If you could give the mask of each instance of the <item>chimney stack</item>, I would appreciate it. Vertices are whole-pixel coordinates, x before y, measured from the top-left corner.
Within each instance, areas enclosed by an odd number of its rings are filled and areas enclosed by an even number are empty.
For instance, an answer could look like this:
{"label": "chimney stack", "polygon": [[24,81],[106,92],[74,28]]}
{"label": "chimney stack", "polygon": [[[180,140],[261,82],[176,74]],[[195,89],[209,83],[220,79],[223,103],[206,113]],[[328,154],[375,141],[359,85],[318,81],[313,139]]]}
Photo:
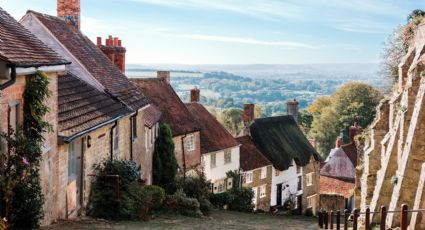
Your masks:
{"label": "chimney stack", "polygon": [[254,108],[255,110],[255,104],[244,104],[243,119],[243,121],[246,127],[247,126],[255,119]]}
{"label": "chimney stack", "polygon": [[117,37],[112,37],[110,34],[105,40],[105,45],[102,44],[102,39],[101,37],[97,37],[97,45],[113,64],[117,66],[123,74],[125,71],[125,58],[126,50],[123,46],[122,48],[122,43],[120,39]]}
{"label": "chimney stack", "polygon": [[80,29],[80,0],[57,0],[57,16],[62,18],[66,20],[69,23],[74,26],[78,29]]}
{"label": "chimney stack", "polygon": [[199,103],[200,101],[200,90],[197,88],[195,88],[191,90],[190,93],[191,102],[194,103]]}
{"label": "chimney stack", "polygon": [[288,101],[287,104],[287,113],[288,115],[292,115],[297,123],[298,123],[298,118],[299,106],[299,102],[295,99],[292,101]]}
{"label": "chimney stack", "polygon": [[343,142],[342,143],[342,138],[341,137],[337,137],[335,144],[335,148],[340,148]]}
{"label": "chimney stack", "polygon": [[354,142],[354,140],[355,136],[359,135],[363,132],[362,127],[357,123],[359,122],[354,122],[354,125],[349,128],[349,134],[350,142]]}
{"label": "chimney stack", "polygon": [[157,71],[157,78],[159,79],[163,79],[168,83],[170,83],[170,71]]}

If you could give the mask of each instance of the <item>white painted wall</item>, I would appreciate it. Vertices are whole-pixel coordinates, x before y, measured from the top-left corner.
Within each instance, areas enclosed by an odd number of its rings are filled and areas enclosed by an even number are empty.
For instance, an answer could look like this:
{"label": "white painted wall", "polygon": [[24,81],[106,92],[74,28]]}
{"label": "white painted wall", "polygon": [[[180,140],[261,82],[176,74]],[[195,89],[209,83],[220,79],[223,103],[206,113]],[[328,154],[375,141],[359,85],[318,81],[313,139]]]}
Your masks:
{"label": "white painted wall", "polygon": [[[230,149],[231,151],[231,162],[226,164],[224,164],[224,150],[221,150],[216,152],[204,154],[202,154],[201,159],[204,174],[205,174],[207,180],[209,180],[213,183],[217,180],[225,179],[226,177],[226,172],[230,171],[239,170],[240,166],[239,153],[240,155],[240,148],[241,147],[237,146]],[[210,167],[211,163],[211,155],[214,153],[216,154],[216,166],[217,167],[213,168]]]}
{"label": "white painted wall", "polygon": [[272,171],[272,177],[271,198],[270,205],[273,206],[277,205],[277,185],[282,183],[282,205],[288,197],[289,198],[290,194],[294,194],[297,195],[302,194],[302,190],[298,191],[298,176],[302,176],[302,166],[298,175],[295,162],[293,162],[293,166],[289,167],[288,169],[284,171],[280,171],[279,176],[276,176],[276,170],[273,166]]}

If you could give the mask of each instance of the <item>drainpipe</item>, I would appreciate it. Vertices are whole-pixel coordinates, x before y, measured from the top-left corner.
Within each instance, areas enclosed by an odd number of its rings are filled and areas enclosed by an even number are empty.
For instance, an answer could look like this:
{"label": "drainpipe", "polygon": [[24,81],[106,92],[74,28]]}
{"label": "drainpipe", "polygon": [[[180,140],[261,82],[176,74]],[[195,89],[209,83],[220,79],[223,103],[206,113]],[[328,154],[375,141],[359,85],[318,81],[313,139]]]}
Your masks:
{"label": "drainpipe", "polygon": [[186,176],[186,162],[185,153],[184,140],[187,136],[187,134],[185,134],[182,139],[181,143],[182,147],[182,151],[183,163],[183,177],[185,180]]}
{"label": "drainpipe", "polygon": [[3,84],[0,84],[0,90],[2,90],[12,85],[16,82],[16,75],[17,77],[16,70],[16,66],[15,64],[11,64],[10,66],[11,70],[11,79]]}
{"label": "drainpipe", "polygon": [[117,122],[116,120],[114,124],[111,128],[110,133],[110,160],[113,161],[113,140],[114,132],[113,133],[114,128],[117,126]]}
{"label": "drainpipe", "polygon": [[[135,114],[135,116],[134,114],[131,118],[130,127],[130,160],[133,161],[133,140],[134,142],[133,135],[134,135],[133,130],[133,124],[134,120],[132,119],[136,119],[137,121],[138,112],[139,112],[137,109]],[[137,126],[136,128],[136,134],[137,132]]]}

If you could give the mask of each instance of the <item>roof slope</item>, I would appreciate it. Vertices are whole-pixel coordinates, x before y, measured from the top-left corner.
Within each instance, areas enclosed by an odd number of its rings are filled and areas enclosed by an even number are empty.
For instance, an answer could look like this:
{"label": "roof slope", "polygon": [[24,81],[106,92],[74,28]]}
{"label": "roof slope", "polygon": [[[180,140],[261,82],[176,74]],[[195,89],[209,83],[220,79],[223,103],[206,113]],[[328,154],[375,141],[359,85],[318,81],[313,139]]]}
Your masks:
{"label": "roof slope", "polygon": [[21,25],[5,11],[0,7],[0,58],[8,63],[17,65],[19,67],[32,67],[54,65],[70,64],[69,63],[55,52],[49,48],[26,29]]}
{"label": "roof slope", "polygon": [[201,128],[200,132],[201,148],[201,154],[209,153],[237,146],[239,144],[236,140],[216,119],[202,104],[196,103],[186,103],[186,106]]}
{"label": "roof slope", "polygon": [[355,142],[352,142],[352,143],[344,145],[341,146],[341,147],[351,161],[355,168],[357,165],[357,150]]}
{"label": "roof slope", "polygon": [[132,78],[131,81],[137,85],[153,103],[157,107],[161,110],[162,114],[161,118],[161,122],[169,124],[172,130],[173,136],[177,136],[192,132],[199,131],[200,127],[187,108],[175,92],[169,83],[167,83],[164,79],[152,78]]}
{"label": "roof slope", "polygon": [[159,121],[161,116],[161,112],[156,106],[152,105],[149,105],[144,111],[144,117],[145,123],[144,121],[146,127],[152,128],[155,123]]}
{"label": "roof slope", "polygon": [[100,91],[71,74],[67,74],[58,78],[58,94],[59,120],[58,124],[59,128],[59,136],[68,138],[109,121],[111,121],[124,115],[132,112],[128,107],[118,101],[113,99],[108,95]]}
{"label": "roof slope", "polygon": [[338,194],[342,195],[346,198],[349,198],[353,193],[355,187],[355,183],[353,182],[348,182],[346,181],[324,176],[320,176],[320,194]]}
{"label": "roof slope", "polygon": [[319,155],[302,132],[292,116],[287,116],[281,116],[256,119],[250,127],[250,133],[256,145],[263,154],[273,163],[274,167],[282,171],[288,169],[291,165],[293,160],[300,166],[304,166],[308,164],[312,156],[317,160],[321,160]]}
{"label": "roof slope", "polygon": [[103,53],[90,39],[85,36],[77,29],[60,18],[31,11],[28,11],[29,14],[33,14],[58,40],[63,45],[71,52],[73,56],[77,58],[82,65],[89,71],[91,75],[105,87],[108,92],[117,97],[133,109],[137,110],[150,102],[144,96],[127,78]]}
{"label": "roof slope", "polygon": [[320,171],[320,175],[347,180],[354,181],[355,177],[355,167],[350,159],[347,155],[343,150],[342,148],[338,148],[332,150],[330,155],[328,156],[327,161]]}
{"label": "roof slope", "polygon": [[243,170],[247,171],[273,164],[258,150],[258,149],[255,145],[250,136],[240,136],[242,137],[237,137],[236,140],[241,144],[240,151],[240,166]]}

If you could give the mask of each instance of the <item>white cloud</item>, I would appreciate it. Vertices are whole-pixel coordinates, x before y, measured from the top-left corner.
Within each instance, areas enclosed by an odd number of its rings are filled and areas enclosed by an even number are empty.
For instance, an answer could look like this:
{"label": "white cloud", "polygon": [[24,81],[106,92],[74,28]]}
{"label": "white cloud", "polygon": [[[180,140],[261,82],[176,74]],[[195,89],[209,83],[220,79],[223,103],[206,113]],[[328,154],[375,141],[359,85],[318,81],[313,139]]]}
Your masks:
{"label": "white cloud", "polygon": [[87,34],[96,36],[104,34],[106,32],[110,33],[114,32],[112,30],[113,28],[109,26],[107,22],[103,20],[89,17],[83,16],[81,18],[81,30],[85,33]]}
{"label": "white cloud", "polygon": [[351,32],[366,33],[387,33],[388,28],[391,28],[391,25],[370,20],[360,19],[352,19],[350,20],[337,20],[333,23],[335,28],[339,30]]}

